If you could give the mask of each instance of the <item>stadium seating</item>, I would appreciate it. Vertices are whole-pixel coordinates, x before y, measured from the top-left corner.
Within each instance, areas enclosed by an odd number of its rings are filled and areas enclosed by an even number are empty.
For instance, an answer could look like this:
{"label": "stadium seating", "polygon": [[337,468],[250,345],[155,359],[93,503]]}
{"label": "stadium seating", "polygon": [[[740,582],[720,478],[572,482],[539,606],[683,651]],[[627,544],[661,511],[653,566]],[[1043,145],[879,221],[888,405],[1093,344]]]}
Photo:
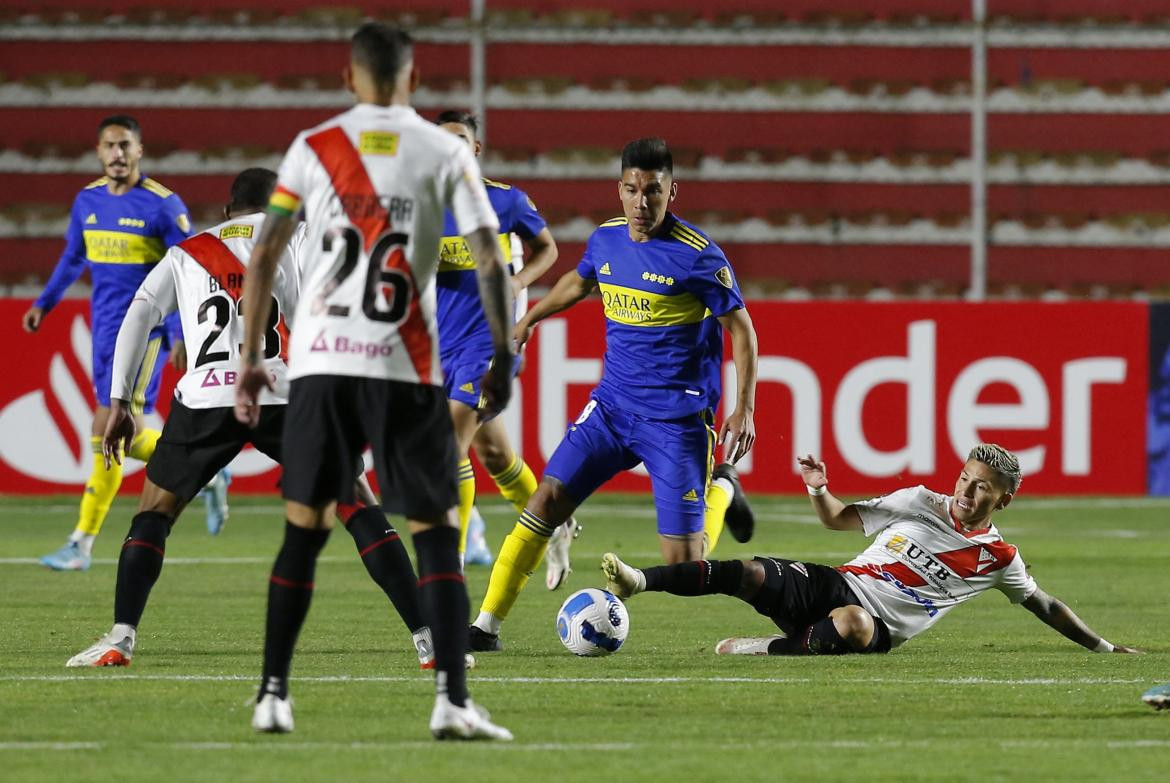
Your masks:
{"label": "stadium seating", "polygon": [[[796,0],[782,5],[763,0],[716,4],[687,0],[626,4],[611,0],[528,2],[487,0],[487,173],[529,190],[563,242],[561,269],[567,268],[592,223],[618,211],[613,194],[617,149],[635,135],[662,134],[674,147],[682,187],[677,207],[727,246],[745,283],[771,293],[795,287],[823,295],[863,295],[870,287],[900,295],[957,295],[968,275],[969,52],[964,44],[970,12],[966,0]],[[347,105],[339,74],[348,30],[367,12],[387,16],[384,4],[360,0],[330,7],[311,0],[205,0],[197,10],[136,0],[31,0],[5,6],[4,70],[0,83],[0,170],[28,175],[20,189],[0,194],[0,283],[44,279],[56,258],[68,200],[92,170],[92,129],[101,117],[124,106],[144,121],[148,171],[184,196],[197,223],[213,219],[231,174],[246,165],[274,165],[295,132]],[[993,290],[1013,296],[1057,286],[1069,291],[1160,289],[1170,286],[1158,249],[1170,244],[1170,147],[1164,141],[1163,119],[1170,102],[1170,32],[1159,0],[1134,0],[1105,10],[1094,0],[990,0],[988,84],[990,273]],[[460,0],[415,0],[388,15],[416,28],[425,87],[415,101],[424,114],[468,103],[468,5]],[[78,46],[79,34],[114,29],[134,46]],[[655,47],[619,35],[631,28],[655,31]]]}

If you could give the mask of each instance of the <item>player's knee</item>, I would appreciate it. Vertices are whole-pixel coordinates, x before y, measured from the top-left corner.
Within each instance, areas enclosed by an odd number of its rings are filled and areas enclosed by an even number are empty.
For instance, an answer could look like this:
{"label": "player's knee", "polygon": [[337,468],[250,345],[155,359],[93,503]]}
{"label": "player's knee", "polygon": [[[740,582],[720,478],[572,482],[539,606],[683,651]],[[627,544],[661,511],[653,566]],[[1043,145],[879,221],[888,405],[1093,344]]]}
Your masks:
{"label": "player's knee", "polygon": [[874,618],[860,606],[850,605],[835,609],[830,615],[836,630],[843,640],[854,650],[863,650],[869,645],[875,632]]}
{"label": "player's knee", "polygon": [[763,585],[765,580],[765,569],[757,560],[745,560],[740,562],[744,565],[741,578],[740,595],[755,595]]}
{"label": "player's knee", "polygon": [[510,467],[512,459],[512,455],[510,451],[493,442],[487,441],[481,441],[477,439],[473,443],[473,448],[479,461],[488,472],[494,475],[502,473]]}

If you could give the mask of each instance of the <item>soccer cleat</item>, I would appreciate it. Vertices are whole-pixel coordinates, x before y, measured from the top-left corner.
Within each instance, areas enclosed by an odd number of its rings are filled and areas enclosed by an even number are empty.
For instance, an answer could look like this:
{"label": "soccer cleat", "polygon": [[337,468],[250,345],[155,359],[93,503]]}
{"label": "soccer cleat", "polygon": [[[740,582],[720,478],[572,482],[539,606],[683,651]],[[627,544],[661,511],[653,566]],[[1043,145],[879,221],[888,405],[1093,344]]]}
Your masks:
{"label": "soccer cleat", "polygon": [[570,562],[569,551],[572,541],[580,536],[581,525],[571,516],[567,521],[556,528],[551,536],[546,555],[546,587],[550,590],[556,590],[567,581],[568,576],[572,573]]}
{"label": "soccer cleat", "polygon": [[125,667],[130,665],[133,653],[134,642],[128,637],[115,640],[112,634],[106,634],[94,644],[75,655],[67,661],[66,666],[71,668],[84,667]]}
{"label": "soccer cleat", "polygon": [[777,635],[767,637],[760,637],[756,638],[746,637],[739,638],[735,637],[724,639],[717,643],[715,650],[716,654],[725,655],[768,655],[771,642],[785,637]]}
{"label": "soccer cleat", "polygon": [[618,597],[624,599],[645,590],[645,576],[640,570],[632,567],[620,560],[615,553],[604,553],[601,568],[607,579],[606,589]]}
{"label": "soccer cleat", "polygon": [[493,634],[483,630],[474,625],[469,626],[467,649],[470,652],[494,652],[504,650],[503,645],[499,638],[498,634]]}
{"label": "soccer cleat", "polygon": [[754,532],[754,514],[743,490],[736,468],[730,463],[723,463],[715,467],[711,475],[712,480],[723,478],[729,481],[733,489],[732,498],[725,515],[725,524],[734,539],[741,544],[750,541]]}
{"label": "soccer cleat", "polygon": [[1157,710],[1165,710],[1170,709],[1170,684],[1153,687],[1146,691],[1142,696],[1143,702]]}
{"label": "soccer cleat", "polygon": [[485,539],[485,523],[477,508],[473,506],[469,522],[467,544],[464,561],[466,565],[480,565],[487,566],[492,564],[494,559]]}
{"label": "soccer cleat", "polygon": [[282,699],[272,693],[265,693],[255,706],[251,724],[253,729],[259,732],[272,733],[288,733],[293,731],[294,724],[291,698]]}
{"label": "soccer cleat", "polygon": [[451,703],[444,693],[437,696],[429,725],[432,733],[436,739],[477,740],[492,740],[511,741],[514,737],[508,729],[492,723],[488,712],[468,699],[464,707],[459,707]]}
{"label": "soccer cleat", "polygon": [[58,550],[41,558],[40,562],[52,570],[61,571],[85,571],[89,569],[91,564],[91,555],[83,553],[78,542],[69,541]]}
{"label": "soccer cleat", "polygon": [[435,669],[433,640],[430,628],[425,625],[412,635],[418,657],[420,670],[431,670]]}
{"label": "soccer cleat", "polygon": [[206,524],[209,533],[214,536],[220,533],[229,516],[229,510],[227,498],[227,492],[231,479],[231,475],[226,466],[216,474],[200,492],[204,499],[206,510]]}

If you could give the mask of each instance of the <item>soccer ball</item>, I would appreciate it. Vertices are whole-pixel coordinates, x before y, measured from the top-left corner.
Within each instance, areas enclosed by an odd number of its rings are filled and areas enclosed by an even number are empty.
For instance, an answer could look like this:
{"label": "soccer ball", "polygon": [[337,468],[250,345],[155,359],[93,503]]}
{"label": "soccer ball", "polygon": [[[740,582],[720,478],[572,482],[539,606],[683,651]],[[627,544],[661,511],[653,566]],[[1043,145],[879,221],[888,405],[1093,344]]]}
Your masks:
{"label": "soccer ball", "polygon": [[562,605],[557,615],[556,625],[559,638],[569,651],[579,656],[605,656],[617,651],[621,646],[629,633],[629,617],[626,607],[615,595],[602,589],[586,588],[571,594]]}

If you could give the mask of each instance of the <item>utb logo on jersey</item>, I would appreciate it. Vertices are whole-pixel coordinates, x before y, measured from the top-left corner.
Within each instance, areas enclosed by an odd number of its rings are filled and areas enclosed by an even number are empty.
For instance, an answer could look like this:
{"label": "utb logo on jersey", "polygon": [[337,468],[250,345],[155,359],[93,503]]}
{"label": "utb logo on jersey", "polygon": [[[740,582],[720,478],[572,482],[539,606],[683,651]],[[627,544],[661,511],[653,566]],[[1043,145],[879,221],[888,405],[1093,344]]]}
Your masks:
{"label": "utb logo on jersey", "polygon": [[381,131],[366,131],[359,134],[359,150],[361,154],[380,155],[392,156],[396,155],[399,141],[399,134]]}
{"label": "utb logo on jersey", "polygon": [[219,238],[222,240],[232,238],[243,238],[248,239],[252,238],[254,230],[254,226],[247,224],[234,224],[225,227],[219,231]]}

